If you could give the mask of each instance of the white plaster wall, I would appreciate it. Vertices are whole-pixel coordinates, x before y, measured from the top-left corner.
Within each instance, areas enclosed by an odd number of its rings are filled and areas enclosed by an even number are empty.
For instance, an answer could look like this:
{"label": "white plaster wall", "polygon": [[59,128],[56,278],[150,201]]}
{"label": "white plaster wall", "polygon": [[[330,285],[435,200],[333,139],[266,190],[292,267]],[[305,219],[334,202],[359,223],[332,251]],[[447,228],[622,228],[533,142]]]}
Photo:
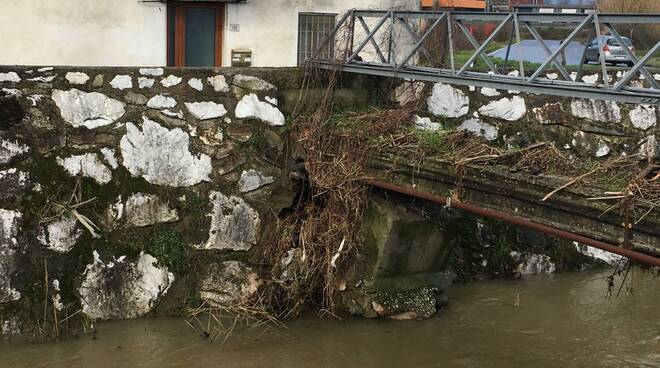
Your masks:
{"label": "white plaster wall", "polygon": [[[385,10],[392,8],[399,8],[409,10],[419,10],[419,0],[274,0],[267,1],[259,0],[248,0],[247,4],[228,4],[226,13],[223,58],[223,64],[228,67],[231,62],[231,49],[252,49],[253,66],[264,67],[293,66],[297,65],[298,17],[299,12],[336,13],[338,21],[344,12],[352,8]],[[229,24],[240,24],[240,32],[230,32]],[[366,58],[371,59],[370,54],[376,55],[369,44],[365,49]],[[360,39],[360,35],[356,33],[356,40]],[[356,29],[362,29],[357,24]]]}
{"label": "white plaster wall", "polygon": [[[166,5],[159,3],[144,3],[137,0],[0,0],[0,64],[11,65],[77,65],[100,66],[160,66],[166,64]],[[352,8],[369,8],[382,10],[394,8],[413,10],[419,9],[419,0],[250,0],[242,4],[227,4],[223,48],[223,66],[230,66],[231,49],[251,49],[253,54],[253,66],[260,67],[296,66],[297,62],[298,16],[299,12],[336,13],[338,19],[346,11]],[[374,59],[376,54],[369,43],[361,55],[365,60]],[[240,24],[240,31],[231,33],[229,24]],[[361,38],[360,27],[356,27],[356,44]],[[377,20],[368,21],[371,28]]]}
{"label": "white plaster wall", "polygon": [[166,8],[164,4],[156,3],[142,3],[137,0],[0,0],[0,64],[35,65],[143,66],[162,65],[166,64]]}

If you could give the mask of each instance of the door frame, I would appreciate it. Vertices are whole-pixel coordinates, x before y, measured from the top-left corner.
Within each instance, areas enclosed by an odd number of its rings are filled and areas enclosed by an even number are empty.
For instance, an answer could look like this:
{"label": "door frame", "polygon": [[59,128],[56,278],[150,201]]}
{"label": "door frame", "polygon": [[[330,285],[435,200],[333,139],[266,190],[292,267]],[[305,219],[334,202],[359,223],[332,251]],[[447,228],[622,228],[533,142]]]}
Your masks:
{"label": "door frame", "polygon": [[[185,67],[185,9],[192,8],[205,8],[216,9],[215,46],[215,50],[214,67],[222,67],[223,40],[224,34],[224,18],[226,6],[224,2],[218,3],[170,1],[167,4],[167,12],[166,17],[167,21],[166,30],[167,59],[169,63],[172,55],[174,56],[174,67]],[[174,29],[174,50],[170,49],[171,40],[169,31],[173,25]],[[171,24],[170,13],[175,11],[174,18],[174,24]]]}

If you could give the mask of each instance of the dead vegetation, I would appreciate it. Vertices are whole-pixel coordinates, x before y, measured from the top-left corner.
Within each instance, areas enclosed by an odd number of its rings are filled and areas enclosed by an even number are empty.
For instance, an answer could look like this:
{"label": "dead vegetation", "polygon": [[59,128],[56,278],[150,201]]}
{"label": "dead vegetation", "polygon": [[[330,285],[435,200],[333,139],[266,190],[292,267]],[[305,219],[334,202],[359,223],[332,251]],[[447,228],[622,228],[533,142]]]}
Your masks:
{"label": "dead vegetation", "polygon": [[[600,0],[597,5],[597,9],[601,13],[656,13],[660,12],[660,1],[654,0]],[[622,34],[629,37],[638,48],[646,49],[652,47],[660,37],[660,25],[654,24],[646,24],[642,25],[638,24],[636,25],[624,25],[618,26]]]}
{"label": "dead vegetation", "polygon": [[[319,102],[313,113],[300,115],[293,122],[290,133],[290,138],[304,162],[306,177],[301,197],[292,212],[278,224],[280,236],[263,252],[264,263],[273,265],[270,295],[271,302],[280,312],[280,317],[286,319],[296,317],[306,306],[314,305],[331,314],[335,312],[334,295],[336,290],[348,276],[359,252],[361,221],[366,204],[367,187],[365,183],[368,158],[382,147],[374,143],[373,137],[400,130],[402,122],[410,121],[411,109],[380,110],[374,109],[363,112],[349,112],[338,115],[333,113],[331,93],[327,93],[325,100]],[[330,74],[330,92],[337,75]],[[322,80],[309,81],[309,86],[318,85]]]}
{"label": "dead vegetation", "polygon": [[276,327],[281,329],[285,325],[270,311],[270,307],[266,306],[262,294],[259,294],[249,300],[240,300],[227,305],[216,305],[208,301],[204,301],[196,307],[189,307],[186,311],[186,324],[203,338],[213,342],[218,342],[225,343],[235,331],[242,330],[246,330],[250,331],[259,330],[259,336],[263,335],[268,329]]}
{"label": "dead vegetation", "polygon": [[[652,161],[642,164],[637,156],[618,157],[603,161],[586,161],[564,154],[550,141],[513,149],[494,146],[482,138],[465,131],[443,130],[436,132],[423,132],[414,128],[414,115],[429,92],[428,84],[420,94],[412,83],[410,94],[419,97],[400,107],[373,107],[357,112],[340,111],[333,103],[334,90],[339,78],[339,67],[327,73],[309,65],[306,70],[304,84],[289,132],[289,148],[291,156],[299,157],[304,166],[305,179],[295,206],[278,220],[276,235],[262,250],[261,262],[270,272],[257,295],[236,305],[219,308],[205,304],[189,310],[188,325],[212,341],[225,341],[237,327],[282,326],[282,321],[296,317],[308,307],[315,306],[324,314],[335,316],[335,292],[345,288],[350,275],[360,258],[361,226],[368,190],[366,183],[370,178],[367,173],[370,158],[379,155],[392,155],[419,165],[426,160],[440,160],[454,166],[459,176],[455,196],[460,201],[461,177],[468,168],[499,166],[531,175],[550,175],[567,177],[565,184],[546,194],[545,200],[570,187],[588,186],[604,182],[610,184],[616,181],[619,191],[605,191],[603,200],[616,200],[609,210],[619,209],[626,223],[638,222],[660,205],[660,168]],[[317,97],[322,90],[320,99],[311,102],[307,93],[312,90]]]}

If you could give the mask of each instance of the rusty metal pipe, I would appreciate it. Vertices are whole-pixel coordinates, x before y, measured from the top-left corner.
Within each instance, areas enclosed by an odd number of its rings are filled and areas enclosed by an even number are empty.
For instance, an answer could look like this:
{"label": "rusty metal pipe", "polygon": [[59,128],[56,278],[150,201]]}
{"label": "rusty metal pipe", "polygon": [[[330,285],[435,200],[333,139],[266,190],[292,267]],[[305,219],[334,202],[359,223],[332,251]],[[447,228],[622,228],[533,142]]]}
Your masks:
{"label": "rusty metal pipe", "polygon": [[[492,210],[461,202],[456,201],[451,203],[451,207],[463,210],[481,216],[496,219],[518,226],[524,227],[544,233],[580,243],[628,258],[638,262],[653,266],[660,267],[660,258],[632,250],[620,247],[556,228],[526,219],[512,216],[502,212]],[[418,198],[443,205],[447,204],[447,197],[439,195],[423,192],[389,183],[376,180],[369,180],[365,182],[370,186]]]}

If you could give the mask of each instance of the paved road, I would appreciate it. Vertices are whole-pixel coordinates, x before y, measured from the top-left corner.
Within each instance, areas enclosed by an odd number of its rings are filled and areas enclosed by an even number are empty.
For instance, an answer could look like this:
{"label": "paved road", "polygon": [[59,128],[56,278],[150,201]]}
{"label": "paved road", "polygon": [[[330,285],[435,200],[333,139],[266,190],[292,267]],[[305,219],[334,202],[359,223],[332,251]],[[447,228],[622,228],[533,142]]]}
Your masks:
{"label": "paved road", "polygon": [[[524,40],[519,44],[513,44],[510,51],[509,60],[518,61],[520,55],[524,61],[535,63],[542,63],[546,59],[548,55],[545,51],[540,43],[534,40]],[[566,64],[571,65],[575,65],[579,64],[584,49],[584,45],[578,42],[571,42],[565,50],[567,60]],[[504,59],[506,55],[506,47],[489,54],[489,56]],[[546,43],[552,52],[558,48],[561,41],[553,40],[546,40]]]}

